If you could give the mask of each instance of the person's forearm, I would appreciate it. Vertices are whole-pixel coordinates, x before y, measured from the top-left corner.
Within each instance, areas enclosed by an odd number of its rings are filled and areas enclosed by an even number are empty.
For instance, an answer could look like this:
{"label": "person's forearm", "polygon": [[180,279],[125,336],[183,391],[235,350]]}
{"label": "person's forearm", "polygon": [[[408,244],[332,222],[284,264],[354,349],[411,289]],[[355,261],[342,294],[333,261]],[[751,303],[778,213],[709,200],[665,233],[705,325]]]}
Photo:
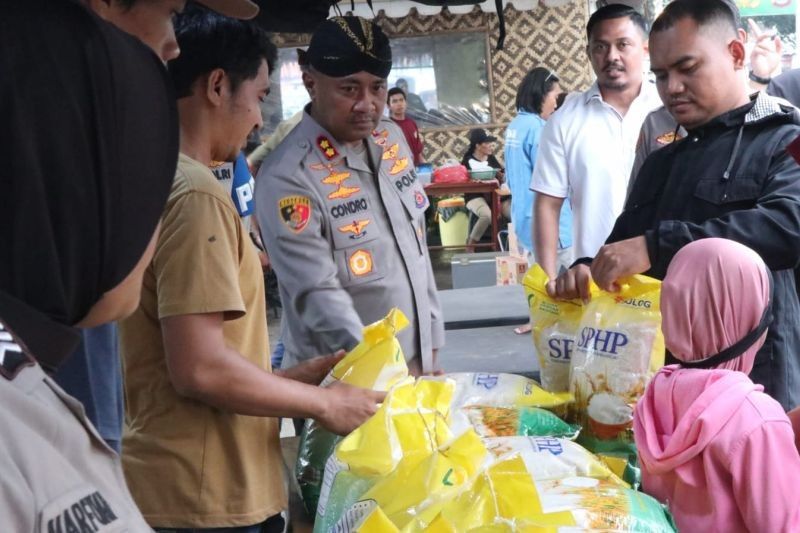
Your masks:
{"label": "person's forearm", "polygon": [[548,198],[541,194],[537,194],[534,202],[533,235],[535,258],[550,279],[555,279],[558,273],[556,268],[557,262],[558,234],[559,228],[558,224],[561,206],[554,198]]}
{"label": "person's forearm", "polygon": [[179,394],[203,402],[219,409],[250,416],[319,418],[326,408],[326,390],[272,374],[254,364],[233,349],[225,347],[211,363],[207,361],[193,370],[192,374],[180,384],[174,383]]}
{"label": "person's forearm", "polygon": [[795,444],[799,451],[800,449],[800,406],[786,413],[791,423],[795,436]]}

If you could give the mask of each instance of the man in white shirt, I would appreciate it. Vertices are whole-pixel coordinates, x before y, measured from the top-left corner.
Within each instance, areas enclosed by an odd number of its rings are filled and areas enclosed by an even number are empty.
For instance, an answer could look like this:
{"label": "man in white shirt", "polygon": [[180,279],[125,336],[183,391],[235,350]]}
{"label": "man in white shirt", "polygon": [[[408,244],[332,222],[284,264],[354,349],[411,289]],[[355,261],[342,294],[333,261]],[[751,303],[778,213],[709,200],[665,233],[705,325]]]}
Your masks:
{"label": "man in white shirt", "polygon": [[537,193],[534,205],[534,246],[536,259],[551,279],[555,278],[561,265],[557,265],[558,225],[560,210],[565,198],[570,197],[573,211],[573,238],[575,258],[592,257],[605,241],[623,207],[637,140],[642,123],[649,112],[662,105],[653,84],[643,80],[643,61],[647,54],[647,25],[641,14],[626,5],[612,4],[595,11],[587,25],[587,53],[598,80],[590,89],[567,100],[562,108],[551,117],[544,129],[530,188]]}

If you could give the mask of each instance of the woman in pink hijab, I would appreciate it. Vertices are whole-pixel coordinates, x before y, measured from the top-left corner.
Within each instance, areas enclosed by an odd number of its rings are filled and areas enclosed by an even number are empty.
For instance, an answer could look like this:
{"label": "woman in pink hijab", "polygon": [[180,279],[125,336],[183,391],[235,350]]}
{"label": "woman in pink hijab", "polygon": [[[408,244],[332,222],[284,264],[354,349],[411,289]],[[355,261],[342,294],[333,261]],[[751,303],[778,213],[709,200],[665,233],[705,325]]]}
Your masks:
{"label": "woman in pink hijab", "polygon": [[775,533],[800,531],[800,455],[795,447],[792,427],[780,404],[762,392],[763,388],[749,379],[757,350],[763,345],[771,315],[771,277],[762,260],[753,250],[732,241],[714,238],[695,241],[677,252],[663,281],[661,298],[662,324],[666,347],[682,364],[663,367],[652,380],[634,412],[634,436],[641,460],[643,491],[668,504],[680,531],[735,532],[755,531]]}

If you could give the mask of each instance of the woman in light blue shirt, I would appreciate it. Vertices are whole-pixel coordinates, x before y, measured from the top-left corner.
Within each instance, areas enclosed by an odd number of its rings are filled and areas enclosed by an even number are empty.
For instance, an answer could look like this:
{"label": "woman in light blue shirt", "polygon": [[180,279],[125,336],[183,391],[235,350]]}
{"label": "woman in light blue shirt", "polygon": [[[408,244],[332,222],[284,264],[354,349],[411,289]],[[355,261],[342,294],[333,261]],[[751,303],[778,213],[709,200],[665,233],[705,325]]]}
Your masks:
{"label": "woman in light blue shirt", "polygon": [[[533,255],[532,228],[532,213],[535,194],[530,187],[540,139],[545,122],[556,109],[556,100],[561,90],[558,77],[546,68],[538,67],[531,70],[523,79],[518,89],[516,100],[517,115],[506,129],[505,144],[506,179],[512,194],[511,216],[515,232],[521,245],[529,255],[529,259]],[[566,249],[571,246],[572,232],[572,216],[569,203],[565,202],[561,212],[559,227],[559,249]],[[518,333],[526,333],[531,328],[527,327],[514,330]]]}

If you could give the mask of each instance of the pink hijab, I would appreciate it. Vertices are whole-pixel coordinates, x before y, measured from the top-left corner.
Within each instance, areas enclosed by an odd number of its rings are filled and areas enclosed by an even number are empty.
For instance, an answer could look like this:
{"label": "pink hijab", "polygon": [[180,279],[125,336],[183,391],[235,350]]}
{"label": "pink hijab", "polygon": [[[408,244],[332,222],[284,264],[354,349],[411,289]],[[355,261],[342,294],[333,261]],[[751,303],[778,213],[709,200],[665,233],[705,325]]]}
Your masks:
{"label": "pink hijab", "polygon": [[[768,271],[762,259],[750,248],[730,240],[715,238],[707,238],[690,243],[677,253],[670,264],[663,282],[661,295],[662,327],[667,349],[679,360],[689,362],[703,360],[718,353],[739,341],[758,326],[770,297],[770,284]],[[740,356],[716,367],[748,373],[752,370],[756,353],[764,343],[766,333]]]}

